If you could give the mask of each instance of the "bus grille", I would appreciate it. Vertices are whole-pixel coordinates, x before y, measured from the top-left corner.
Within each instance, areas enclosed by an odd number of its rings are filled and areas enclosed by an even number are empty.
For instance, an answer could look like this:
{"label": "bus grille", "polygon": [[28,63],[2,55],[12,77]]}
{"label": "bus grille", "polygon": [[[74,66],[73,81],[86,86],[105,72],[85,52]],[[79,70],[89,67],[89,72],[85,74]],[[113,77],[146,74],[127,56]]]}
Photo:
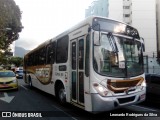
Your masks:
{"label": "bus grille", "polygon": [[[122,93],[126,91],[130,92],[135,90],[134,86],[135,87],[136,86],[140,86],[144,80],[141,76],[140,78],[133,79],[123,80],[111,80],[111,79],[107,81],[107,85],[108,89],[114,92],[115,93]],[[132,88],[134,89],[129,89]]]}
{"label": "bus grille", "polygon": [[122,98],[118,98],[119,103],[121,104],[134,101],[135,97],[136,96],[131,96],[133,97]]}

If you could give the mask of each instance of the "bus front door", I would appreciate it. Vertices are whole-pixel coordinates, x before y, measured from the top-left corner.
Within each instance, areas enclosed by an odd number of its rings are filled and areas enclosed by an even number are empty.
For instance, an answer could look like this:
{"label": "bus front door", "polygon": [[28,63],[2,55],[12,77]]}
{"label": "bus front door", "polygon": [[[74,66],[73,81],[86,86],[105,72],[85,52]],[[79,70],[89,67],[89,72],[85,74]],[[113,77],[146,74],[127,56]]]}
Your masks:
{"label": "bus front door", "polygon": [[71,94],[72,102],[74,102],[80,105],[84,105],[84,37],[80,37],[80,38],[75,39],[72,41],[71,42],[71,67],[72,65],[71,70],[71,76],[72,80],[71,85],[71,89],[72,93]]}

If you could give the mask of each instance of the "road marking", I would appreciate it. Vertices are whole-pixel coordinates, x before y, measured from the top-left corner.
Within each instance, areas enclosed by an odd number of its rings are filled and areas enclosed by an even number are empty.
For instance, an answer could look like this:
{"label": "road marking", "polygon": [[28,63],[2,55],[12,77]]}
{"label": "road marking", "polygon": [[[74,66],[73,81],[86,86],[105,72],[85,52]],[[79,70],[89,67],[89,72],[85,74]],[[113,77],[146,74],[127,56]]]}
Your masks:
{"label": "road marking", "polygon": [[72,117],[72,116],[61,109],[57,107],[54,105],[52,105],[52,106],[61,111],[70,117],[75,120],[78,120],[76,118]]}
{"label": "road marking", "polygon": [[26,90],[28,90],[28,88],[27,88],[22,85],[20,86]]}
{"label": "road marking", "polygon": [[134,107],[135,107],[146,110],[147,111],[157,111],[157,110],[145,107],[134,105],[130,105]]}
{"label": "road marking", "polygon": [[9,103],[13,100],[14,96],[8,96],[8,95],[5,91],[4,93],[4,97],[1,97],[0,100],[4,101],[8,103]]}

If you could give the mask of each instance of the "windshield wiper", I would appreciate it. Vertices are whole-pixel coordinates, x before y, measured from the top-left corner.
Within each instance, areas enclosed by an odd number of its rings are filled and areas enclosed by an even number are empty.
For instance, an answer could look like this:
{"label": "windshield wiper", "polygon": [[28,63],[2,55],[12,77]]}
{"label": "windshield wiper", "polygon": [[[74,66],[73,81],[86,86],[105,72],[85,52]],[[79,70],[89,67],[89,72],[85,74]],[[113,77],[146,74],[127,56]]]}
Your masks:
{"label": "windshield wiper", "polygon": [[107,35],[109,39],[110,44],[114,52],[117,53],[118,52],[118,48],[117,47],[116,42],[112,33],[110,31]]}

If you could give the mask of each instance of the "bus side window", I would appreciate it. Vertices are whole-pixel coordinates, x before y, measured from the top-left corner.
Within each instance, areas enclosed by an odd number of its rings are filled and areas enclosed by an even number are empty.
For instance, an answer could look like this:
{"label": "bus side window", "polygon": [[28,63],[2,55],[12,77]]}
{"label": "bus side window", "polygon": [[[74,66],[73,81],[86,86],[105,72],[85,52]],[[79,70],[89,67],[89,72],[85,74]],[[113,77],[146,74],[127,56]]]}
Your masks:
{"label": "bus side window", "polygon": [[86,38],[86,49],[85,62],[85,74],[88,78],[89,74],[89,51],[90,45],[89,44],[90,40],[89,42],[90,38],[90,35],[88,34]]}
{"label": "bus side window", "polygon": [[68,59],[68,43],[69,39],[68,35],[65,36],[57,40],[57,44],[56,55],[56,63],[66,63]]}
{"label": "bus side window", "polygon": [[48,44],[47,47],[47,59],[46,63],[49,64],[50,64],[50,60],[51,60],[50,56],[51,50],[51,44]]}
{"label": "bus side window", "polygon": [[56,42],[54,40],[54,42],[48,45],[47,48],[47,64],[52,64],[50,63],[54,64],[55,58],[55,54]]}
{"label": "bus side window", "polygon": [[41,65],[45,64],[46,58],[46,50],[43,46],[43,48],[41,48],[39,52],[40,52],[39,55],[40,53],[39,58],[39,64]]}
{"label": "bus side window", "polygon": [[85,40],[81,39],[79,41],[79,69],[83,69],[84,65],[84,41]]}

